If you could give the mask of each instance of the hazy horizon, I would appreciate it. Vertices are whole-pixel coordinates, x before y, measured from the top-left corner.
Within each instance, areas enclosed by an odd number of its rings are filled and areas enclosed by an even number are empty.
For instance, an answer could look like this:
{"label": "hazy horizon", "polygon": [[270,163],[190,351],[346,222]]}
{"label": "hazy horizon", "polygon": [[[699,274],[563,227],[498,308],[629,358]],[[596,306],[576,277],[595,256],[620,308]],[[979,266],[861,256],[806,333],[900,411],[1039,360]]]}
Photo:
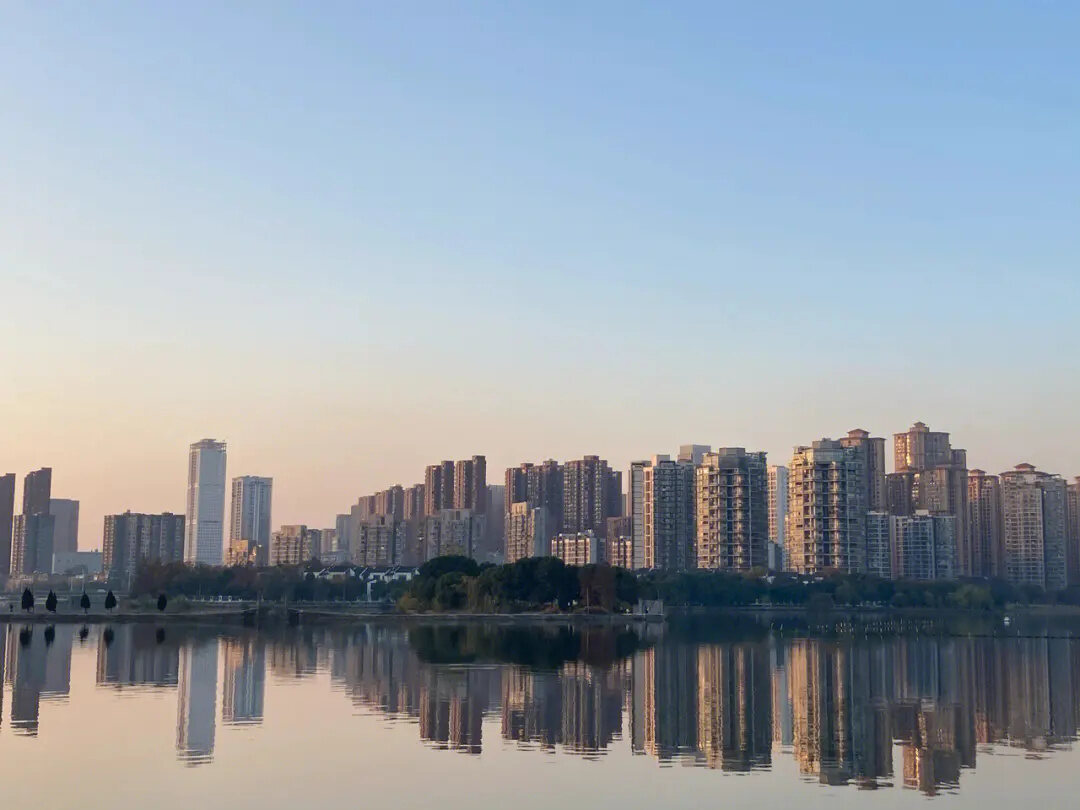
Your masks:
{"label": "hazy horizon", "polygon": [[860,427],[887,438],[921,420],[968,451],[968,465],[997,473],[1023,461],[1070,478],[1080,473],[1080,441],[1070,428],[1080,393],[1076,308],[1080,301],[1078,8],[916,3],[893,9],[846,3],[658,6],[605,2],[555,8],[491,3],[325,4],[318,15],[284,5],[254,9],[193,2],[176,7],[63,3],[10,6],[0,26],[0,149],[13,159],[0,161],[0,380],[0,474],[52,466],[54,496],[80,500],[80,549],[101,547],[102,515],[126,510],[184,512],[188,444],[208,436],[228,442],[228,474],[274,477],[273,522],[326,527],[362,493],[421,480],[426,463],[485,454],[490,484],[518,462],[600,455],[616,467],[693,442],[768,451],[770,463],[787,463],[793,446]]}

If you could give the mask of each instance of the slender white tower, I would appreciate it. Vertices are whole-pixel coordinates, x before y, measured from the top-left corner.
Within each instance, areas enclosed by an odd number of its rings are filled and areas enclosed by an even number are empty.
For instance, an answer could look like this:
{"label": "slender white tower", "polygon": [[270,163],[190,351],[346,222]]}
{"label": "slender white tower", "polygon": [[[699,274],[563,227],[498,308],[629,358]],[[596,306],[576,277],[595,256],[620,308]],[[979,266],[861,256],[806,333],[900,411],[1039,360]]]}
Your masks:
{"label": "slender white tower", "polygon": [[206,438],[190,446],[188,474],[188,488],[185,533],[185,562],[220,566],[223,562],[223,532],[225,497],[226,444]]}

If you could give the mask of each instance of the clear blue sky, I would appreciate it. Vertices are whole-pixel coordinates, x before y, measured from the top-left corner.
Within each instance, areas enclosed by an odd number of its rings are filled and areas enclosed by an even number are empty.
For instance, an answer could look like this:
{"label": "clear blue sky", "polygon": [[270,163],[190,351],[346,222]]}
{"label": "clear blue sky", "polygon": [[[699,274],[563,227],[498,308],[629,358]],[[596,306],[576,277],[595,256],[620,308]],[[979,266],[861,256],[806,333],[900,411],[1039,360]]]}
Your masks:
{"label": "clear blue sky", "polygon": [[120,509],[182,509],[186,444],[207,435],[230,441],[230,472],[275,476],[275,520],[327,523],[360,492],[416,478],[428,460],[485,452],[493,469],[529,458],[600,452],[619,464],[691,441],[762,448],[784,462],[792,445],[859,426],[888,435],[921,418],[968,448],[971,463],[996,471],[1024,459],[1069,476],[1080,472],[1075,406],[1080,396],[1080,5],[1059,2],[767,3],[37,3],[21,2],[0,10],[0,340],[10,349],[0,356],[0,472],[52,463],[60,495],[84,500],[84,547],[97,541],[101,514]]}

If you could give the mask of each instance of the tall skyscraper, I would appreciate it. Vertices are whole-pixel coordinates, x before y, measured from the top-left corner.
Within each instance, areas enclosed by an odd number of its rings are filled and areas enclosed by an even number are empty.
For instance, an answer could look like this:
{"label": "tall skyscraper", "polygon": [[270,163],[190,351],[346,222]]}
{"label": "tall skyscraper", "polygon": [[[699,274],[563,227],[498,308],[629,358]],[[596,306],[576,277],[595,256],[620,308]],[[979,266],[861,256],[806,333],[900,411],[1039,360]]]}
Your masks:
{"label": "tall skyscraper", "polygon": [[864,484],[865,490],[863,500],[868,511],[884,511],[887,505],[886,493],[885,448],[885,438],[872,437],[865,429],[856,429],[849,431],[847,437],[839,439],[842,446],[856,448],[860,453],[864,471]]}
{"label": "tall skyscraper", "polygon": [[668,455],[658,455],[648,461],[632,462],[630,469],[630,505],[634,543],[635,567],[682,571],[694,568],[696,564],[695,545],[695,468],[693,463],[672,461]]}
{"label": "tall skyscraper", "polygon": [[972,575],[979,577],[995,577],[1003,575],[1003,560],[1004,556],[1003,541],[1001,487],[1000,479],[981,470],[976,469],[969,472],[968,483],[968,521],[971,544]]}
{"label": "tall skyscraper", "polygon": [[543,507],[547,512],[547,530],[552,534],[562,529],[564,474],[563,466],[553,460],[546,460],[540,464],[524,463],[518,467],[506,469],[504,481],[504,507],[507,514],[514,503],[524,502],[533,507]]}
{"label": "tall skyscraper", "polygon": [[242,476],[232,478],[229,541],[230,556],[237,560],[241,552],[249,560],[260,566],[268,565],[271,530],[272,490],[272,477]]}
{"label": "tall skyscraper", "polygon": [[223,533],[225,498],[226,444],[212,439],[205,439],[191,445],[189,454],[185,552],[184,557],[185,562],[219,566],[223,563]]}
{"label": "tall skyscraper", "polygon": [[49,506],[51,498],[51,488],[52,468],[45,467],[27,474],[24,480],[23,501],[22,515],[49,514]]}
{"label": "tall skyscraper", "polygon": [[827,569],[835,569],[849,573],[859,573],[865,570],[866,509],[862,499],[865,488],[865,476],[859,450],[830,439],[822,439],[809,446],[796,447],[789,469],[789,503],[786,544],[789,568],[797,573],[814,573]]}
{"label": "tall skyscraper", "polygon": [[53,540],[55,519],[49,513],[17,514],[13,521],[13,530],[11,560],[11,574],[26,575],[37,573],[51,573],[53,550]]}
{"label": "tall skyscraper", "polygon": [[22,514],[14,518],[12,528],[12,543],[10,561],[10,572],[14,574],[51,573],[51,568],[55,527],[55,520],[50,512],[52,469],[45,467],[27,474],[24,481]]}
{"label": "tall skyscraper", "polygon": [[486,495],[486,460],[484,456],[478,455],[466,460],[459,460],[454,463],[453,508],[458,509],[470,509],[478,513],[485,513],[487,508]]}
{"label": "tall skyscraper", "polygon": [[770,559],[770,568],[781,571],[784,567],[785,530],[788,508],[788,468],[781,465],[769,465],[767,479],[768,493],[768,534],[772,559]]}
{"label": "tall skyscraper", "polygon": [[923,422],[917,422],[907,432],[894,434],[894,452],[895,472],[887,476],[886,486],[888,511],[895,515],[913,515],[918,509],[938,514],[950,514],[956,518],[957,551],[956,556],[957,575],[970,576],[974,569],[968,521],[968,477],[965,451],[951,447],[948,433],[931,431]]}
{"label": "tall skyscraper", "polygon": [[1004,575],[1013,584],[1030,584],[1049,589],[1061,589],[1067,586],[1067,524],[1066,483],[1060,476],[1039,471],[1031,464],[1019,464],[1012,470],[1000,474],[1003,518]]}
{"label": "tall skyscraper", "polygon": [[49,512],[54,518],[53,554],[77,551],[78,545],[79,502],[75,500],[51,498]]}
{"label": "tall skyscraper", "polygon": [[768,494],[766,453],[762,452],[747,453],[744,448],[720,448],[714,453],[708,453],[694,470],[695,494],[696,568],[748,571],[748,569],[767,566],[768,530]]}
{"label": "tall skyscraper", "polygon": [[1072,483],[1067,486],[1067,504],[1069,539],[1067,554],[1069,563],[1069,585],[1075,585],[1080,584],[1080,476],[1077,476]]}
{"label": "tall skyscraper", "polygon": [[605,522],[608,517],[620,516],[622,509],[622,487],[621,472],[611,469],[605,461],[596,456],[586,456],[582,459],[565,462],[563,466],[563,503],[561,532],[574,533],[592,530],[599,535],[605,531]]}
{"label": "tall skyscraper", "polygon": [[14,472],[0,476],[0,577],[8,576],[11,572],[12,533],[13,529],[16,478]]}

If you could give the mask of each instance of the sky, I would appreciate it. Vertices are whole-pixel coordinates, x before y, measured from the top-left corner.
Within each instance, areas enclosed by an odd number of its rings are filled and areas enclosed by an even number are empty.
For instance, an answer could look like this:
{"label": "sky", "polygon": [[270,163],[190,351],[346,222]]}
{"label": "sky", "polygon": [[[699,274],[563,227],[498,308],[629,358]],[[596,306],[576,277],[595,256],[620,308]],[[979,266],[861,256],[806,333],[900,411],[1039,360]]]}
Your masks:
{"label": "sky", "polygon": [[362,493],[421,480],[426,463],[484,453],[493,484],[508,464],[597,453],[618,466],[692,442],[766,450],[772,462],[786,462],[793,446],[860,427],[888,436],[921,419],[968,450],[969,464],[997,472],[1024,460],[1070,477],[1079,474],[1080,298],[1080,5],[1058,2],[773,2],[406,2],[390,3],[4,3],[0,11],[0,474],[53,466],[55,496],[81,500],[80,547],[99,547],[104,513],[184,509],[188,444],[208,436],[228,441],[228,473],[274,477],[274,522],[327,526]]}

